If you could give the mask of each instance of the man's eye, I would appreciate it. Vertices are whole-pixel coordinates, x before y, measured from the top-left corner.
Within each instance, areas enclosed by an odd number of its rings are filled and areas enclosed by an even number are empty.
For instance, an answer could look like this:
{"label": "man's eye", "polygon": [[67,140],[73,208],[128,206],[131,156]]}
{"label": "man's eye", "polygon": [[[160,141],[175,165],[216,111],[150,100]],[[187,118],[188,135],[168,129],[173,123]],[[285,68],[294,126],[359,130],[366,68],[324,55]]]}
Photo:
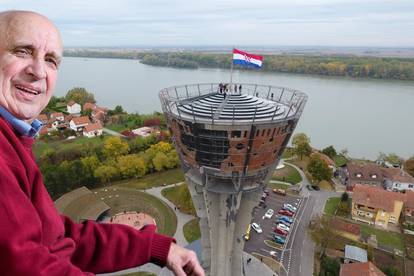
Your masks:
{"label": "man's eye", "polygon": [[53,58],[46,58],[45,61],[57,68],[58,66],[58,64],[57,60],[56,60]]}
{"label": "man's eye", "polygon": [[14,50],[14,53],[19,56],[23,56],[31,54],[29,53],[31,52],[27,49],[22,48],[18,48]]}

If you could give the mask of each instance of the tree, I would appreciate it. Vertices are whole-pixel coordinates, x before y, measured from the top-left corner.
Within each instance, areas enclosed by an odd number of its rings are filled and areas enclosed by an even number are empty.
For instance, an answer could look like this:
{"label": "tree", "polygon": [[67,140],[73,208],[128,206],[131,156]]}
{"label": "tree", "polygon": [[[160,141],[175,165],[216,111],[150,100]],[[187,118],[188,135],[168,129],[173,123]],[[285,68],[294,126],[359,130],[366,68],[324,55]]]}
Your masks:
{"label": "tree", "polygon": [[337,153],[335,149],[332,145],[331,145],[327,147],[322,150],[322,154],[323,153],[328,156],[332,159],[337,155]]}
{"label": "tree", "polygon": [[84,157],[80,159],[82,166],[82,173],[84,178],[87,183],[85,184],[96,184],[96,178],[94,175],[95,170],[101,165],[100,161],[96,155],[92,155],[90,156]]}
{"label": "tree", "polygon": [[123,178],[130,178],[132,177],[137,178],[141,177],[146,174],[146,169],[145,165],[144,160],[137,155],[135,154],[129,154],[131,155],[121,156],[117,159],[117,165],[119,172]]}
{"label": "tree", "polygon": [[107,138],[104,143],[103,149],[103,153],[106,158],[108,159],[112,159],[118,157],[122,155],[126,155],[129,151],[129,147],[128,143],[124,141],[119,137],[112,136],[112,137]]}
{"label": "tree", "polygon": [[404,165],[406,171],[413,176],[414,176],[414,159],[409,159],[411,160],[407,160]]}
{"label": "tree", "polygon": [[157,152],[153,159],[154,168],[156,171],[160,171],[167,167],[168,161],[168,159],[165,153],[161,152]]}
{"label": "tree", "polygon": [[293,149],[296,155],[300,156],[301,161],[303,157],[304,156],[308,156],[311,154],[312,150],[311,146],[310,145],[310,140],[308,136],[305,135],[307,134],[302,133],[298,133],[293,136],[292,141]]}
{"label": "tree", "polygon": [[114,166],[108,165],[101,165],[94,171],[94,175],[97,179],[98,177],[102,183],[107,183],[111,180],[118,176],[118,171]]}
{"label": "tree", "polygon": [[381,270],[388,276],[401,276],[402,274],[401,272],[397,267],[393,266],[390,266],[386,267],[382,269]]}
{"label": "tree", "polygon": [[310,158],[310,161],[307,168],[308,172],[312,175],[313,178],[319,182],[323,180],[325,180],[329,181],[332,177],[332,171],[328,164],[317,155],[313,154]]}
{"label": "tree", "polygon": [[341,196],[341,201],[343,202],[347,202],[349,198],[349,196],[347,192],[343,192]]}
{"label": "tree", "polygon": [[332,258],[325,256],[323,256],[321,260],[321,270],[319,275],[322,276],[334,276],[339,275],[340,269],[340,263],[336,258]]}
{"label": "tree", "polygon": [[69,90],[66,95],[64,99],[68,102],[72,100],[73,101],[81,105],[82,106],[87,102],[94,103],[96,102],[93,94],[88,92],[85,88],[81,87],[76,87],[74,88]]}
{"label": "tree", "polygon": [[320,255],[321,258],[325,253],[327,247],[332,248],[338,245],[338,240],[339,234],[335,229],[333,223],[332,218],[327,216],[317,216],[312,219],[308,231],[312,239],[321,250]]}

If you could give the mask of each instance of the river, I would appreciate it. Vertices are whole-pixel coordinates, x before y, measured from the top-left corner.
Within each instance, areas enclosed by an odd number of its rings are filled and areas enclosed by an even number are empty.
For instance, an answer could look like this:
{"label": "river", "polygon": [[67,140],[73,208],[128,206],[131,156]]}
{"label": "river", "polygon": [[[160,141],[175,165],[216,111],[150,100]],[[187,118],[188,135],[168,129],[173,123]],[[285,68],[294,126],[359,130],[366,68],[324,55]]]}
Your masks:
{"label": "river", "polygon": [[[414,82],[357,79],[276,73],[257,71],[234,71],[233,82],[252,83],[288,87],[300,90],[308,94],[309,99],[295,132],[304,132],[310,137],[312,146],[322,148],[332,144],[338,151],[346,148],[351,157],[375,159],[381,151],[387,153],[393,152],[405,158],[414,155]],[[99,105],[111,108],[120,104],[127,112],[149,113],[161,110],[158,93],[163,87],[194,83],[229,82],[229,70],[217,69],[177,69],[144,65],[135,60],[78,58],[64,57],[56,89],[56,96],[63,96],[72,87],[84,87],[94,94]]]}

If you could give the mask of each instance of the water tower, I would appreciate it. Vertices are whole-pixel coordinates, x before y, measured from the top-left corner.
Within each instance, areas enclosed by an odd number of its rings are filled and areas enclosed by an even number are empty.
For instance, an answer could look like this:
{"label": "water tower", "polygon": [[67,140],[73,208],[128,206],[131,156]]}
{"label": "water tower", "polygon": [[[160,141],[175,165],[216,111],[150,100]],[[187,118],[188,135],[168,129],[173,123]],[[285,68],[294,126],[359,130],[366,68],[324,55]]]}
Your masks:
{"label": "water tower", "polygon": [[304,93],[288,88],[250,84],[241,84],[239,91],[225,94],[219,92],[219,84],[194,84],[167,88],[160,91],[159,95],[168,126],[172,134],[176,149],[179,155],[195,208],[200,219],[202,254],[202,264],[210,276],[242,276],[242,252],[244,245],[243,236],[251,220],[253,208],[257,205],[262,192],[277,164],[296,126],[307,99]]}

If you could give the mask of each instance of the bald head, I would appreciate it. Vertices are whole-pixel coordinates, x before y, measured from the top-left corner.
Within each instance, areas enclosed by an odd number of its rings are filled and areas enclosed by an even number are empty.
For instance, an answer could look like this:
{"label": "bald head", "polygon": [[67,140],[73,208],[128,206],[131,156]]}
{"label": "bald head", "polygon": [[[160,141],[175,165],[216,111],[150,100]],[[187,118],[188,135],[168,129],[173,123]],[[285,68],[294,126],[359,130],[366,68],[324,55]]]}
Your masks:
{"label": "bald head", "polygon": [[53,92],[56,83],[58,67],[62,56],[62,44],[59,32],[52,22],[42,15],[28,11],[8,11],[0,13],[0,105],[5,108],[16,117],[23,120],[31,120],[38,116],[38,115],[47,104]]}
{"label": "bald head", "polygon": [[39,24],[43,26],[48,26],[53,33],[59,38],[59,47],[62,48],[60,33],[54,24],[46,17],[40,14],[30,11],[26,11],[15,10],[11,11],[0,12],[0,37],[5,39],[0,39],[0,44],[7,42],[11,35],[17,32],[22,28],[27,28],[27,25],[35,25]]}

